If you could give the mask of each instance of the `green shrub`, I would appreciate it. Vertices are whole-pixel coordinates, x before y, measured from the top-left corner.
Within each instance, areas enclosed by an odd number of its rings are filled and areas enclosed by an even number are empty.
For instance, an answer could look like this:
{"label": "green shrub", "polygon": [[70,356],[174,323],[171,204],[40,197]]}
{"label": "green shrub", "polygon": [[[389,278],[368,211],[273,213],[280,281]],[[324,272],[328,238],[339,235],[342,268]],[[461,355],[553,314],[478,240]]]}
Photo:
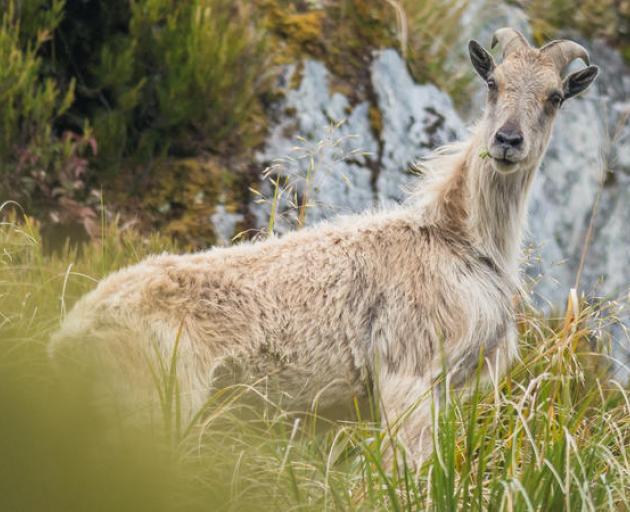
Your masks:
{"label": "green shrub", "polygon": [[17,155],[26,148],[32,146],[44,147],[51,142],[53,136],[51,123],[66,111],[72,101],[72,88],[63,96],[54,80],[50,79],[41,80],[42,68],[43,64],[38,52],[58,23],[60,3],[55,3],[55,15],[47,18],[47,23],[41,26],[32,39],[22,40],[21,21],[18,17],[13,2],[9,2],[1,18],[0,33],[0,159],[3,175],[8,172],[7,166],[16,160]]}
{"label": "green shrub", "polygon": [[125,0],[83,2],[74,0],[6,2],[0,38],[0,99],[3,103],[0,154],[3,162],[15,156],[16,148],[27,146],[45,148],[57,132],[84,133],[86,123],[92,126],[100,148],[97,163],[100,168],[119,167],[126,157],[134,157],[140,164],[157,155],[195,155],[201,150],[225,150],[226,145],[245,144],[248,148],[255,144],[261,128],[252,119],[259,121],[262,109],[257,99],[265,84],[266,48],[264,35],[246,3],[227,0],[194,0],[175,3],[169,0],[143,0],[136,2]]}
{"label": "green shrub", "polygon": [[[13,1],[6,3],[0,27],[0,198],[19,200],[26,206],[55,202],[61,198],[72,200],[82,186],[86,163],[81,158],[84,149],[77,146],[77,139],[72,133],[59,137],[52,126],[66,113],[73,101],[74,95],[74,80],[62,88],[55,79],[46,76],[46,64],[40,54],[60,22],[63,3],[59,1],[47,2],[48,9],[40,9],[45,2],[38,1],[19,3],[20,12]],[[25,17],[24,30],[21,16]]]}
{"label": "green shrub", "polygon": [[[253,144],[260,129],[248,121],[261,112],[257,99],[265,82],[265,39],[245,3],[235,3],[228,0],[197,0],[174,3],[169,0],[144,0],[133,2],[119,0],[115,2],[93,2],[89,12],[71,2],[67,3],[65,20],[60,26],[57,44],[67,74],[78,74],[77,100],[68,117],[68,122],[87,118],[92,122],[100,148],[100,161],[103,167],[117,168],[125,157],[134,157],[139,163],[160,155],[195,155],[201,150],[223,150],[227,144]],[[79,68],[73,69],[78,60]]]}
{"label": "green shrub", "polygon": [[46,220],[45,231],[66,238],[69,224],[82,240],[96,232],[101,188],[122,202],[139,190],[142,195],[152,180],[154,170],[166,167],[162,162],[217,152],[221,157],[247,154],[261,142],[265,129],[262,97],[268,81],[266,36],[247,1],[193,0],[175,3],[170,0],[109,1],[53,0],[0,1],[3,11],[0,35],[0,204],[8,198],[19,202],[29,213]]}

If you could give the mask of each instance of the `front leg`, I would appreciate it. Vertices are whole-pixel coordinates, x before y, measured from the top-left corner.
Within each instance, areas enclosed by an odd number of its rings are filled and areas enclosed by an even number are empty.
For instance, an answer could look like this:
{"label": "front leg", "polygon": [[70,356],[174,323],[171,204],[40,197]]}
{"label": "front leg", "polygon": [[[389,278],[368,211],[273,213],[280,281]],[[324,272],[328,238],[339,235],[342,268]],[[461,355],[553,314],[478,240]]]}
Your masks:
{"label": "front leg", "polygon": [[433,406],[436,401],[435,390],[432,386],[432,378],[384,370],[380,373],[379,392],[379,398],[382,424],[386,434],[386,446],[384,456],[385,467],[390,470],[396,462],[399,466],[403,460],[403,451],[408,467],[417,468],[431,455],[433,444],[432,440]]}
{"label": "front leg", "polygon": [[[496,330],[497,335],[484,338],[483,342],[476,340],[468,340],[451,347],[451,353],[429,365],[424,372],[395,369],[385,364],[379,373],[379,396],[382,421],[389,438],[389,442],[385,456],[386,465],[391,468],[394,461],[395,446],[402,448],[406,451],[408,465],[415,468],[422,464],[432,454],[433,440],[433,425],[439,410],[440,393],[445,391],[439,384],[443,382],[447,391],[452,390],[465,399],[471,390],[471,383],[478,374],[482,383],[488,381],[489,376],[500,377],[506,372],[517,353],[517,333],[514,324],[508,323]],[[401,463],[400,453],[396,460]]]}

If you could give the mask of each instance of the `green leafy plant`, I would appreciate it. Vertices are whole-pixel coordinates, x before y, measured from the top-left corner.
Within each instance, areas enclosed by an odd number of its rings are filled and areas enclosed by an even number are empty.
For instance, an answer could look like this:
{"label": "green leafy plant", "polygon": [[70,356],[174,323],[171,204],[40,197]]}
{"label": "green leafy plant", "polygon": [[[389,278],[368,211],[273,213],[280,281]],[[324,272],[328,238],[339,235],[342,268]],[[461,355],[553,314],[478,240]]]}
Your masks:
{"label": "green leafy plant", "polygon": [[[88,14],[68,4],[68,16],[59,29],[59,52],[63,57],[65,73],[79,76],[76,102],[66,120],[89,119],[101,148],[99,163],[114,172],[126,158],[133,157],[140,163],[161,155],[195,155],[204,150],[218,151],[232,144],[254,145],[260,128],[251,120],[262,114],[258,98],[265,85],[266,46],[264,34],[259,28],[250,8],[245,3],[222,0],[197,0],[174,4],[167,0],[143,0],[139,2],[118,1],[113,5],[97,1]],[[102,12],[104,19],[93,16],[93,11]],[[74,64],[80,56],[82,61],[77,71]]]}
{"label": "green leafy plant", "polygon": [[0,197],[20,201],[24,207],[38,211],[45,210],[49,213],[48,221],[53,224],[62,223],[74,223],[83,226],[84,234],[91,237],[95,232],[95,205],[99,200],[90,185],[89,159],[97,153],[96,143],[87,124],[83,129],[83,136],[69,130],[61,134],[53,127],[69,110],[74,100],[75,82],[71,79],[64,89],[53,77],[48,77],[45,59],[41,55],[50,44],[51,37],[61,20],[63,5],[62,1],[46,2],[36,1],[17,3],[10,1],[6,5],[0,26],[0,117]]}

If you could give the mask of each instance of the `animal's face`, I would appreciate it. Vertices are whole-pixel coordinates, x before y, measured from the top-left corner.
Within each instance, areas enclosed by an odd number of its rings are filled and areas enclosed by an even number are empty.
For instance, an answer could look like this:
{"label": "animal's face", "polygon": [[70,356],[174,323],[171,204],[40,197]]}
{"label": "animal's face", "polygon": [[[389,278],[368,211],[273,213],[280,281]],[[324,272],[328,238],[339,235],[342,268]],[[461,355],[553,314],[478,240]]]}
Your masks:
{"label": "animal's face", "polygon": [[494,68],[487,79],[486,132],[487,151],[499,167],[509,167],[520,162],[530,163],[530,159],[541,155],[549,138],[553,122],[563,100],[562,85],[559,73],[550,65],[546,64],[534,50],[527,50],[522,53],[513,55]]}
{"label": "animal's face", "polygon": [[[509,29],[504,29],[511,38],[507,40],[502,63],[496,65],[490,55],[476,42],[470,42],[471,59],[476,70],[485,81],[488,89],[486,110],[483,125],[485,129],[485,150],[492,159],[494,167],[501,172],[516,170],[523,165],[529,167],[536,164],[543,154],[550,137],[556,115],[564,101],[587,88],[597,75],[597,68],[592,66],[576,72],[563,80],[561,76],[564,65],[554,57],[553,48],[537,50],[529,47],[521,35]],[[577,55],[587,60],[589,56],[585,53]],[[579,45],[568,42],[573,50]]]}

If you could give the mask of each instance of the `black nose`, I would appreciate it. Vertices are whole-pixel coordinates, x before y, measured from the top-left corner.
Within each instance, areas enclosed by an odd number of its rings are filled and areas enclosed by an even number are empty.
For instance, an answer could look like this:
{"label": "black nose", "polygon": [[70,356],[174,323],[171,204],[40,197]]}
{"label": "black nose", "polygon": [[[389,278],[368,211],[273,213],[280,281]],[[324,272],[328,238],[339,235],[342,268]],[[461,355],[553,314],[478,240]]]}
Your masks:
{"label": "black nose", "polygon": [[496,142],[505,147],[510,147],[515,148],[521,145],[523,141],[523,136],[520,130],[514,129],[500,129],[496,134],[495,138]]}

